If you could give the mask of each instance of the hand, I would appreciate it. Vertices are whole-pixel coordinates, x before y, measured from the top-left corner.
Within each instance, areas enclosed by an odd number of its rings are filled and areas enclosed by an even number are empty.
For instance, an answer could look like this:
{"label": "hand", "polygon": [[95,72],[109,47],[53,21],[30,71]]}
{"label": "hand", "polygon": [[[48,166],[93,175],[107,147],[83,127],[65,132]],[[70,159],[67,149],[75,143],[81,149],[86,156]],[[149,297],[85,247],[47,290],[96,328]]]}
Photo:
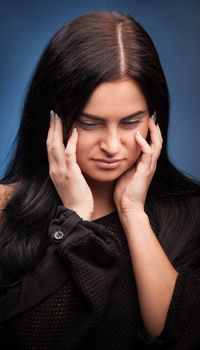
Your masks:
{"label": "hand", "polygon": [[78,139],[78,131],[74,129],[68,141],[66,149],[63,142],[63,128],[61,119],[57,115],[54,118],[54,112],[51,111],[50,125],[46,145],[47,145],[47,149],[49,165],[49,171],[50,177],[65,207],[73,210],[85,220],[90,220],[92,214],[94,209],[94,203],[91,191],[76,161],[76,147]]}
{"label": "hand", "polygon": [[154,120],[151,118],[149,118],[148,124],[150,132],[150,137],[151,141],[149,146],[146,140],[142,137],[140,133],[136,132],[134,136],[136,141],[141,147],[142,152],[140,156],[133,169],[130,169],[119,178],[116,184],[114,192],[114,200],[118,210],[119,214],[123,216],[133,212],[133,210],[144,210],[144,206],[148,189],[153,176],[156,169],[157,161],[159,157],[161,151],[162,145],[162,138],[159,126],[155,124]]}

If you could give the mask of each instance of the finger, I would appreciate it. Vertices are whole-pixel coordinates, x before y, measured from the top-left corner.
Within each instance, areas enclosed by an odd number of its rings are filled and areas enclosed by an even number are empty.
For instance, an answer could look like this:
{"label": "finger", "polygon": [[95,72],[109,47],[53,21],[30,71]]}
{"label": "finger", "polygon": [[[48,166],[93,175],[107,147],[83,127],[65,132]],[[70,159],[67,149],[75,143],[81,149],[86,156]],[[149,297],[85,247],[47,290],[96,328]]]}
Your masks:
{"label": "finger", "polygon": [[155,143],[157,143],[157,141],[162,141],[162,138],[159,126],[157,125],[159,124],[155,124],[155,122],[152,117],[149,118],[149,122],[148,125],[150,132],[150,138],[153,144],[155,140]]}
{"label": "finger", "polygon": [[52,111],[51,110],[50,116],[51,114],[50,128],[47,143],[48,154],[49,168],[50,176],[54,177],[55,176],[56,176],[58,172],[60,175],[65,174],[66,170],[65,158],[64,151],[65,148],[63,143],[61,133],[62,135],[62,123],[61,118],[57,117],[59,116]]}
{"label": "finger", "polygon": [[66,159],[68,163],[68,165],[71,165],[71,163],[76,163],[76,150],[78,139],[78,132],[76,128],[73,128],[72,133],[68,140],[68,142],[66,147],[65,152]]}
{"label": "finger", "polygon": [[50,117],[49,128],[47,136],[46,145],[47,149],[47,153],[49,164],[51,164],[53,160],[52,153],[51,151],[53,139],[54,133],[54,128],[55,124],[54,119],[54,113],[51,109],[50,113]]}
{"label": "finger", "polygon": [[163,143],[163,140],[160,128],[158,124],[157,125],[158,130],[160,137],[161,143]]}
{"label": "finger", "polygon": [[62,120],[55,112],[54,115],[54,138],[53,143],[54,141],[57,145],[60,144],[64,145],[63,140],[63,127]]}
{"label": "finger", "polygon": [[149,118],[149,123],[150,139],[150,145],[153,151],[154,157],[156,159],[158,159],[159,156],[161,151],[162,145],[162,141],[161,132],[159,130],[158,124],[157,126],[152,118]]}
{"label": "finger", "polygon": [[138,163],[142,163],[145,168],[150,168],[152,161],[153,151],[150,146],[147,142],[142,136],[138,130],[135,135],[135,138],[137,142],[141,147],[142,153],[140,157],[140,162]]}
{"label": "finger", "polygon": [[46,143],[48,149],[48,147],[52,143],[54,131],[54,113],[51,109],[50,114],[49,130],[48,131]]}
{"label": "finger", "polygon": [[56,173],[57,169],[57,165],[55,161],[55,156],[53,151],[52,153],[53,146],[54,134],[55,124],[55,120],[54,111],[51,110],[50,113],[50,120],[49,127],[46,144],[47,148],[47,152],[49,167],[49,173],[52,180],[53,181],[55,173]]}

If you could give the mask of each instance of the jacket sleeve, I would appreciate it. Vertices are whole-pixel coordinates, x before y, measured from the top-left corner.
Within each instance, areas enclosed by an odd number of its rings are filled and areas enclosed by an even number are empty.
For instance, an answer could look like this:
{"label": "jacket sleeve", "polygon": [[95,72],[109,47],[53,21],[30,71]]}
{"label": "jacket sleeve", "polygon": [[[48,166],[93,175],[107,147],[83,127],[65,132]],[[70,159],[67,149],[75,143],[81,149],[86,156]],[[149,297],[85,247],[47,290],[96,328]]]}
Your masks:
{"label": "jacket sleeve", "polygon": [[192,262],[183,268],[177,269],[179,273],[176,281],[175,286],[164,327],[160,335],[154,338],[150,337],[145,330],[143,325],[141,322],[139,329],[138,336],[141,346],[148,349],[155,349],[159,348],[172,350],[179,349],[184,350],[199,349],[200,345],[200,252],[198,249],[193,256],[187,258]]}
{"label": "jacket sleeve", "polygon": [[[60,328],[55,332],[56,323],[51,323],[50,318],[54,322],[56,318],[62,317],[66,317],[65,326],[65,333],[68,340],[68,346],[75,341],[78,342],[96,322],[99,322],[105,309],[108,298],[118,273],[118,255],[119,243],[113,233],[109,230],[102,226],[89,221],[84,221],[72,210],[59,206],[57,210],[56,216],[50,223],[48,232],[51,240],[51,244],[44,259],[35,271],[12,285],[6,286],[1,285],[0,292],[0,336],[3,332],[5,340],[7,329],[18,327],[21,321],[27,332],[31,338],[32,330],[29,320],[36,315],[40,326],[37,335],[42,331],[41,328],[46,327],[45,317],[48,318],[49,325],[54,324],[54,332],[58,345],[62,337],[59,337]],[[53,304],[54,309],[51,315],[51,308]],[[7,338],[11,337],[8,332]],[[57,313],[55,317],[55,307]],[[23,343],[27,340],[23,338]],[[37,347],[37,343],[32,344]],[[26,338],[30,340],[28,336]]]}

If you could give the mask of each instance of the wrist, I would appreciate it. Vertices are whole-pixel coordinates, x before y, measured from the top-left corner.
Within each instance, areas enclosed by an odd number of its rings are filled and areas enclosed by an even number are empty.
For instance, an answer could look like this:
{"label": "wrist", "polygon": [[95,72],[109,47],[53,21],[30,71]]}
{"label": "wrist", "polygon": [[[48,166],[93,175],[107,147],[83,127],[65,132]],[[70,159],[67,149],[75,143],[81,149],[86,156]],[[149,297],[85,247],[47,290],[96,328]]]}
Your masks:
{"label": "wrist", "polygon": [[77,215],[84,220],[90,221],[92,217],[92,211],[83,210],[83,208],[81,208],[73,206],[65,206],[64,204],[65,207],[74,211],[74,213],[75,211]]}
{"label": "wrist", "polygon": [[83,211],[79,210],[75,210],[78,215],[84,220],[91,221],[92,216],[92,212],[91,214],[88,212]]}
{"label": "wrist", "polygon": [[133,206],[129,208],[119,207],[117,207],[118,212],[120,217],[123,218],[125,219],[123,220],[128,220],[134,216],[137,217],[135,218],[142,216],[140,215],[145,214],[144,207],[144,205],[136,205],[138,206]]}
{"label": "wrist", "polygon": [[131,210],[121,213],[119,213],[120,220],[122,224],[124,229],[126,232],[131,230],[132,232],[133,230],[133,228],[136,227],[143,226],[144,224],[149,222],[149,220],[148,216],[144,210],[144,208],[137,209]]}

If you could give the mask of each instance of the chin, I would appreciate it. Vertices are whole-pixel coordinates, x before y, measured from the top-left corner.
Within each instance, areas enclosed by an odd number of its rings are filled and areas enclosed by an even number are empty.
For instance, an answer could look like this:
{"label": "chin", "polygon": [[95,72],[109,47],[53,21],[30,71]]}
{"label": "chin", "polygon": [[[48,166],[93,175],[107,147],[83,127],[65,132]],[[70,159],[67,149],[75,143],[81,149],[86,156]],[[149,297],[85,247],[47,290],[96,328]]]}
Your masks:
{"label": "chin", "polygon": [[83,172],[84,176],[86,179],[90,179],[94,181],[101,182],[112,182],[117,180],[126,170],[119,172],[118,170],[117,172],[111,171],[101,171],[87,172]]}

